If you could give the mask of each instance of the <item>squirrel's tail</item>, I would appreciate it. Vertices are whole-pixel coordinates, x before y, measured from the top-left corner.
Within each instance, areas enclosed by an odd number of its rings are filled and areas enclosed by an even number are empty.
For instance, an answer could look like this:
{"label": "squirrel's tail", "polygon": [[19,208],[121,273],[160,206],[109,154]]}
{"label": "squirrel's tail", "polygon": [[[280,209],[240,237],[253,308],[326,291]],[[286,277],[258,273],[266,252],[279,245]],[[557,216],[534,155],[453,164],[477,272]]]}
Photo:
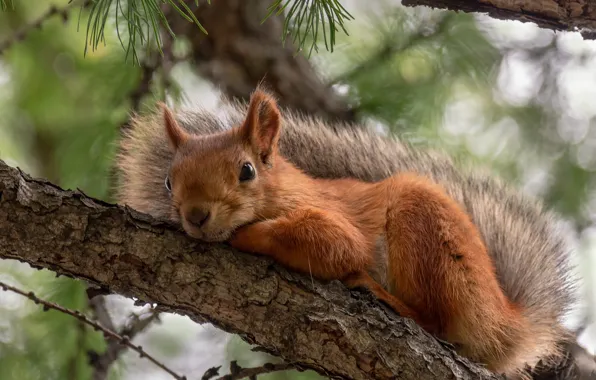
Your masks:
{"label": "squirrel's tail", "polygon": [[[352,177],[367,181],[379,180],[397,172],[411,171],[427,176],[443,186],[449,195],[463,206],[479,229],[495,262],[499,282],[510,301],[519,306],[530,327],[529,343],[525,345],[525,359],[530,365],[557,354],[558,344],[567,337],[561,322],[573,302],[575,280],[570,261],[571,244],[566,238],[573,235],[566,231],[561,218],[546,210],[540,202],[525,196],[491,177],[459,169],[447,156],[413,149],[394,139],[384,138],[367,129],[348,125],[328,125],[319,120],[285,112],[280,145],[281,153],[294,164],[314,176],[327,178]],[[136,119],[121,144],[117,162],[119,171],[118,201],[159,218],[169,219],[171,208],[170,199],[163,184],[171,157],[159,114]],[[246,109],[243,104],[229,103],[227,111],[220,115],[201,109],[177,112],[180,125],[192,133],[205,134],[223,130],[240,124]]]}
{"label": "squirrel's tail", "polygon": [[[532,367],[539,361],[543,360],[548,364],[549,359],[556,359],[561,352],[563,342],[571,337],[561,323],[575,301],[576,278],[571,261],[570,255],[572,248],[571,236],[575,233],[557,215],[545,209],[541,203],[523,195],[491,178],[475,174],[470,174],[463,178],[465,185],[462,189],[461,196],[455,198],[462,202],[478,227],[494,261],[499,282],[506,296],[517,306],[526,322],[525,339],[520,340],[519,366],[525,362]],[[454,190],[461,185],[445,183],[445,186]]]}

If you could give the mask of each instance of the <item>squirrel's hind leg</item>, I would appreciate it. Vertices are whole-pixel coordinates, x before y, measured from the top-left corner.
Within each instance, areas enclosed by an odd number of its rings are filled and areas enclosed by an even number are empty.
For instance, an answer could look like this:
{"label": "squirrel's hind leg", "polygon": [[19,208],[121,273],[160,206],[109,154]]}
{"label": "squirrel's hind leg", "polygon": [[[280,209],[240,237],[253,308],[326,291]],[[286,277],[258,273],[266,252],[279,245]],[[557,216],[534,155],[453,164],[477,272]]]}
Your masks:
{"label": "squirrel's hind leg", "polygon": [[416,312],[396,297],[391,294],[371,277],[367,272],[361,271],[363,272],[356,272],[349,275],[342,280],[345,285],[349,288],[367,288],[376,298],[385,303],[401,316],[404,317],[413,319],[418,322],[418,316]]}
{"label": "squirrel's hind leg", "polygon": [[508,372],[521,365],[520,361],[527,346],[529,333],[521,309],[510,302],[500,287],[493,264],[479,232],[461,206],[446,195],[439,186],[424,178],[411,175],[399,175],[386,180],[386,193],[389,200],[386,227],[388,267],[388,290],[418,313],[424,319],[423,324],[428,331],[458,346],[458,352],[475,361],[483,362],[492,370]]}

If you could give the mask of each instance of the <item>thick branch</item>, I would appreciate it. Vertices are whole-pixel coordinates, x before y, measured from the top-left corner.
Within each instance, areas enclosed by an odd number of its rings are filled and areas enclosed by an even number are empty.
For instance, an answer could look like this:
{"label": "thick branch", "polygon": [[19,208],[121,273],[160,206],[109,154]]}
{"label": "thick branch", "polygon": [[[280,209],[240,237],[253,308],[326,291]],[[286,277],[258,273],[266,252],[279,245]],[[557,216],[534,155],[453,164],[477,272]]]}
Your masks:
{"label": "thick branch", "polygon": [[596,31],[596,3],[592,0],[403,0],[402,4],[408,6],[418,6],[422,5],[431,7],[448,9],[456,11],[488,13],[491,17],[506,20],[516,20],[524,22],[535,22],[539,27],[562,31],[573,31],[577,29],[582,30],[585,37],[594,40]]}
{"label": "thick branch", "polygon": [[295,48],[289,40],[284,48],[282,44],[282,17],[272,17],[261,24],[267,14],[267,8],[272,2],[268,0],[217,0],[208,4],[203,0],[197,8],[192,1],[187,2],[201,23],[209,31],[208,35],[201,33],[195,25],[183,20],[177,12],[173,11],[168,12],[169,23],[177,35],[187,37],[191,42],[193,65],[200,75],[210,80],[230,96],[247,100],[256,86],[263,80],[280,98],[280,102],[286,107],[327,118],[353,122],[354,116],[343,100],[336,95],[331,88],[324,84],[306,58],[300,54],[296,54]]}
{"label": "thick branch", "polygon": [[32,179],[0,161],[0,257],[19,260],[39,268],[47,268],[65,275],[81,278],[120,294],[158,303],[166,310],[187,315],[199,322],[210,322],[226,331],[241,335],[246,341],[260,346],[300,368],[310,368],[330,377],[360,379],[458,379],[496,379],[485,370],[460,357],[427,334],[411,321],[397,317],[376,303],[368,294],[349,291],[338,282],[323,284],[306,277],[290,273],[265,258],[241,253],[221,245],[211,245],[192,240],[176,229],[131,210],[94,200],[79,192],[64,191],[48,182]]}

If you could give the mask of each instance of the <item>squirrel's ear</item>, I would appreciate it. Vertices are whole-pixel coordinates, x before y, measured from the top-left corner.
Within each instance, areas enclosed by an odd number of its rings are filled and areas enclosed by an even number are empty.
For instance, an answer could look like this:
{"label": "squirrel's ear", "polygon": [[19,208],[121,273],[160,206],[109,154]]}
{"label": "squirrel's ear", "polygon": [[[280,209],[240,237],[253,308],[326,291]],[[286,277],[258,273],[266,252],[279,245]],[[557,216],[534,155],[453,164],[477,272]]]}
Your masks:
{"label": "squirrel's ear", "polygon": [[241,128],[241,132],[244,138],[257,152],[263,161],[267,163],[272,154],[276,149],[279,138],[281,123],[281,116],[275,100],[272,96],[258,89],[251,95],[250,103],[248,107],[247,116]]}
{"label": "squirrel's ear", "polygon": [[187,134],[179,125],[171,110],[167,106],[166,104],[160,102],[158,105],[162,109],[163,113],[164,122],[167,135],[171,146],[176,150],[183,142],[187,140],[188,136]]}

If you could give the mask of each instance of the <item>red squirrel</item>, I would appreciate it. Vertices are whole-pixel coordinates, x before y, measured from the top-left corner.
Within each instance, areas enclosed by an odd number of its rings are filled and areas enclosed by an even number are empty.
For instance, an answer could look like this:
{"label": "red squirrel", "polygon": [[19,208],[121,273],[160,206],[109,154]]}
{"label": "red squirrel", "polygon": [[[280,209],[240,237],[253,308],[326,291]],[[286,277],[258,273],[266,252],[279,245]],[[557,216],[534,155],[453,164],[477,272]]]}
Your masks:
{"label": "red squirrel", "polygon": [[[286,267],[325,280],[339,279],[351,288],[364,287],[402,316],[411,318],[429,332],[454,344],[459,353],[499,373],[516,374],[530,357],[531,346],[528,323],[521,308],[506,297],[499,284],[494,265],[479,231],[463,208],[432,181],[416,174],[400,173],[377,182],[364,182],[353,178],[325,179],[310,177],[279,154],[278,145],[282,121],[275,99],[267,93],[259,89],[252,94],[244,122],[238,127],[209,135],[192,135],[181,128],[171,111],[163,104],[165,130],[171,147],[175,152],[164,184],[171,195],[173,217],[179,219],[185,231],[194,238],[210,242],[228,242],[239,250],[269,256]],[[378,241],[385,241],[385,253],[379,254]]]}

